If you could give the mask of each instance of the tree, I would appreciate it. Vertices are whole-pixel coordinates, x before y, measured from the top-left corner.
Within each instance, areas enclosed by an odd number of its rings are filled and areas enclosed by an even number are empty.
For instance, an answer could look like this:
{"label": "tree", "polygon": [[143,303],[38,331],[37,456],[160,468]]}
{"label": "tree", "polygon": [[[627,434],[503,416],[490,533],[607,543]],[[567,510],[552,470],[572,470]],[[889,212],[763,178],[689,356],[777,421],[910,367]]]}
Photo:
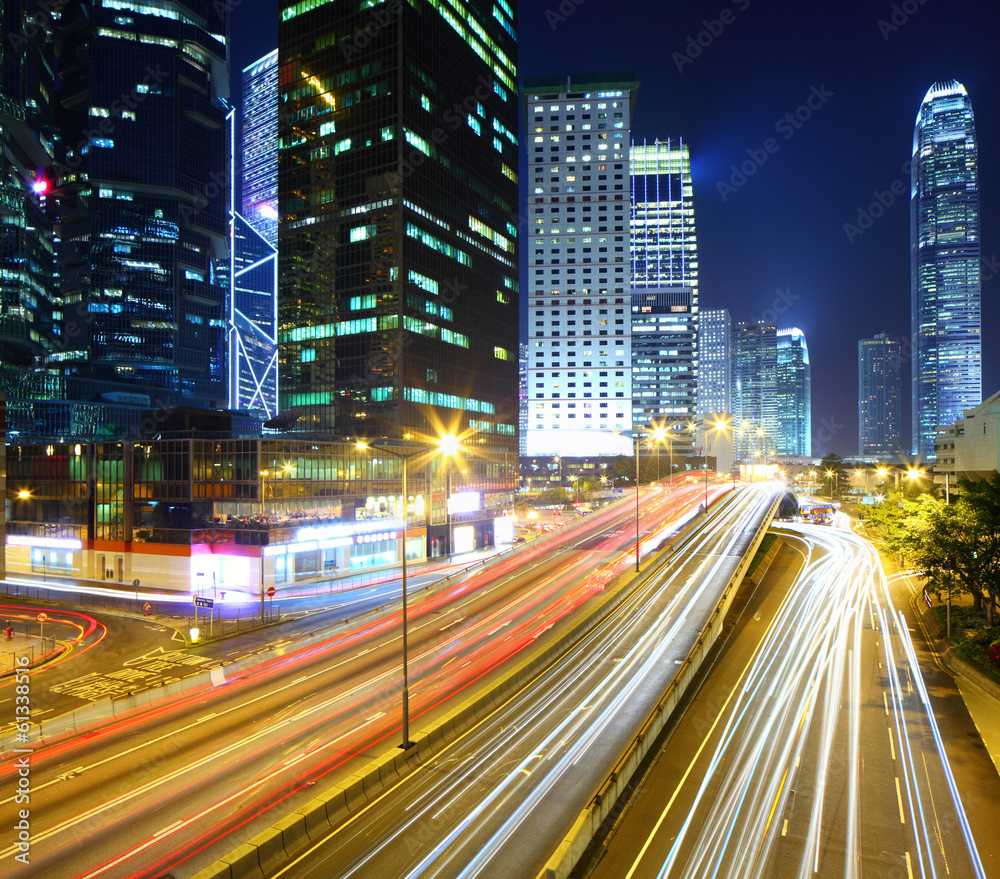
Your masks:
{"label": "tree", "polygon": [[839,455],[831,453],[822,458],[820,463],[821,473],[826,482],[827,489],[831,498],[843,496],[844,489],[848,484],[848,472],[843,460]]}
{"label": "tree", "polygon": [[929,587],[936,590],[955,589],[969,593],[977,610],[985,608],[991,626],[1000,597],[1000,475],[989,481],[961,483],[962,495],[950,506],[928,493],[921,494],[915,502],[908,501],[879,505],[869,522],[880,526],[886,545],[891,549],[910,557],[925,573]]}
{"label": "tree", "polygon": [[995,473],[991,479],[973,482],[965,480],[959,482],[960,495],[956,506],[965,518],[965,523],[975,540],[975,566],[978,579],[976,584],[977,590],[987,601],[988,622],[992,625],[1000,595],[1000,473]]}

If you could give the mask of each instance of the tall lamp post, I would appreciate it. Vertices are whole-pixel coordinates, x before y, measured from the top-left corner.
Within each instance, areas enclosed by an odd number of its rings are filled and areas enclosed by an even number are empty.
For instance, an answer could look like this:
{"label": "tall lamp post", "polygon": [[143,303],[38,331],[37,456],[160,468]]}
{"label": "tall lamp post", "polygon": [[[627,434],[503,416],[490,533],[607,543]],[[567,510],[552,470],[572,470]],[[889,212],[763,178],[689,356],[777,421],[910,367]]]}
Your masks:
{"label": "tall lamp post", "polygon": [[718,418],[715,423],[714,427],[705,426],[704,449],[705,490],[705,496],[704,507],[706,516],[709,504],[708,497],[708,487],[709,483],[708,474],[709,473],[707,465],[709,436],[712,430],[716,431],[716,436],[721,432],[725,432],[728,426],[726,422]]}
{"label": "tall lamp post", "polygon": [[[401,579],[402,583],[402,667],[403,674],[402,707],[403,740],[400,747],[407,749],[412,746],[409,735],[408,670],[408,612],[407,589],[407,556],[408,506],[408,461],[412,458],[426,453],[427,449],[421,448],[406,452],[380,446],[371,445],[359,440],[355,445],[361,450],[373,450],[382,452],[398,459],[402,462],[402,497],[403,507]],[[447,436],[440,441],[442,451],[446,454],[452,454],[458,449],[458,443],[454,436]]]}
{"label": "tall lamp post", "polygon": [[640,532],[639,521],[640,517],[639,494],[640,487],[639,480],[639,445],[640,439],[638,433],[633,437],[635,448],[635,474],[636,496],[636,573],[640,572]]}
{"label": "tall lamp post", "polygon": [[[448,464],[446,490],[446,517],[448,537],[448,556],[454,555],[454,546],[451,508],[450,504],[452,489],[452,483],[451,476],[452,470],[450,460]],[[451,433],[440,438],[438,442],[441,454],[447,459],[455,456],[460,450],[458,439]]]}
{"label": "tall lamp post", "polygon": [[[657,445],[657,482],[659,483],[661,475],[660,470],[660,461],[662,444],[666,437],[666,431],[662,426],[658,426],[653,432],[653,439]],[[672,444],[670,453],[671,463],[671,479],[673,470],[672,459]]]}

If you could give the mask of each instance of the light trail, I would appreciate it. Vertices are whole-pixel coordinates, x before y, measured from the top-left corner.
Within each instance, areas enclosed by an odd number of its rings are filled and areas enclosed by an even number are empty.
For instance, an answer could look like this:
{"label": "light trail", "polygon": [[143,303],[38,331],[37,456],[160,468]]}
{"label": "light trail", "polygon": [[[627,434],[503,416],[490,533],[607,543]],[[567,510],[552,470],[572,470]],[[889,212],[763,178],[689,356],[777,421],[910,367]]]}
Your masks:
{"label": "light trail", "polygon": [[[429,764],[420,767],[390,793],[347,822],[331,838],[335,846],[363,840],[364,850],[355,857],[335,855],[337,866],[317,864],[315,876],[333,868],[338,876],[396,875],[402,877],[515,875],[505,866],[525,845],[546,846],[537,823],[540,815],[551,813],[551,805],[567,797],[566,784],[587,786],[586,778],[602,779],[601,761],[618,759],[615,742],[630,734],[622,719],[631,714],[639,724],[656,700],[672,674],[679,644],[698,636],[729,574],[740,559],[752,525],[770,504],[770,489],[740,494],[725,524],[695,537],[683,556],[691,561],[683,576],[668,585],[669,570],[649,578],[603,625],[529,688]],[[303,864],[296,860],[278,875],[301,876]],[[414,851],[403,863],[393,863],[411,843]],[[381,832],[375,837],[364,827],[377,825]]]}
{"label": "light trail", "polygon": [[[771,877],[780,852],[783,877],[841,876],[851,879],[873,872],[862,844],[861,819],[872,821],[875,802],[884,813],[899,813],[900,853],[923,879],[962,874],[986,878],[929,702],[904,618],[893,609],[887,581],[873,546],[849,531],[811,526],[791,526],[811,547],[792,593],[779,610],[742,682],[691,806],[656,873],[659,879]],[[868,723],[862,654],[883,656],[876,675],[883,681],[879,716],[891,716],[888,739],[881,735],[889,765],[899,768],[888,791],[862,784],[863,764],[863,726]],[[627,873],[634,876],[666,818],[666,808]],[[932,797],[936,777],[944,778],[950,799],[947,814]],[[785,783],[793,765],[799,777]],[[787,837],[789,827],[798,828],[793,841]]]}
{"label": "light trail", "polygon": [[[401,617],[399,610],[336,632],[305,648],[289,644],[280,656],[215,688],[206,688],[149,709],[135,711],[102,728],[58,738],[32,754],[33,798],[40,797],[51,817],[50,826],[33,838],[32,867],[37,861],[47,877],[116,874],[127,860],[131,875],[159,876],[213,844],[221,855],[233,847],[225,838],[279,806],[371,749],[388,748],[399,731],[398,652]],[[458,698],[536,643],[537,638],[580,608],[635,559],[630,503],[617,510],[589,516],[588,523],[535,549],[453,578],[444,588],[411,601],[412,632],[424,629],[411,645],[410,669],[415,688],[411,701],[411,719],[419,720]],[[658,540],[676,530],[704,495],[701,485],[648,497],[643,507],[643,524]],[[157,766],[123,790],[130,766]],[[500,577],[518,569],[524,583],[512,589]],[[460,625],[441,626],[441,615],[463,618]],[[86,792],[87,807],[80,814],[69,811]],[[499,621],[508,623],[498,635],[488,635]],[[78,774],[66,777],[65,765],[81,767]],[[645,534],[644,553],[655,539]],[[345,683],[346,669],[358,669]]]}

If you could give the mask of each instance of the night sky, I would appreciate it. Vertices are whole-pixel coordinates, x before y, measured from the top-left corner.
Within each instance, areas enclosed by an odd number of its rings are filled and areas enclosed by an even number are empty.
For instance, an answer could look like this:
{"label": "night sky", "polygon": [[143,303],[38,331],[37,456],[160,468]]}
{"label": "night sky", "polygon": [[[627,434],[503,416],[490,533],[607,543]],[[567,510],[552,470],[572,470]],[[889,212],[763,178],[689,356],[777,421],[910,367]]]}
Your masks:
{"label": "night sky", "polygon": [[[728,307],[735,321],[764,318],[805,331],[812,361],[813,453],[857,454],[857,340],[881,331],[909,336],[909,181],[902,168],[910,157],[914,120],[924,95],[933,82],[954,79],[964,84],[973,103],[979,147],[983,273],[983,398],[1000,389],[1000,344],[996,332],[1000,283],[1000,120],[997,115],[1000,63],[996,8],[989,3],[936,0],[860,3],[745,0],[676,3],[623,0],[610,4],[584,0],[519,2],[519,68],[522,75],[633,69],[640,84],[632,132],[635,141],[684,137],[691,150],[700,259],[701,308]],[[277,21],[274,0],[243,0],[233,11],[232,75],[235,92],[242,68],[276,46]],[[876,191],[893,202],[850,240],[845,223],[860,227],[859,214],[876,201]],[[909,444],[909,365],[904,363],[903,443]],[[730,167],[746,162],[756,170],[741,183]],[[808,121],[785,122],[812,96],[813,109],[800,112]],[[521,291],[526,291],[529,254],[522,249]],[[522,295],[522,339],[525,334],[526,295]],[[528,177],[522,148],[522,185]],[[772,151],[761,150],[770,137]]]}

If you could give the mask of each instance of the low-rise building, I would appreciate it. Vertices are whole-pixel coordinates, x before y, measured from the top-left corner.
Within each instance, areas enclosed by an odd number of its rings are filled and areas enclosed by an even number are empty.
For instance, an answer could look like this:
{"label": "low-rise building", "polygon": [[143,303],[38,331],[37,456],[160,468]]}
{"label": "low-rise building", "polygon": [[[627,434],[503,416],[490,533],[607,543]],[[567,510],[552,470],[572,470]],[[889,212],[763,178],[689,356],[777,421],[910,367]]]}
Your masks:
{"label": "low-rise building", "polygon": [[951,487],[960,479],[978,480],[992,477],[1000,468],[1000,390],[979,405],[964,412],[962,418],[949,425],[939,427],[935,439],[935,482],[944,486],[946,479]]}
{"label": "low-rise building", "polygon": [[[158,433],[155,438],[114,441],[53,441],[7,442],[7,573],[92,580],[193,593],[230,589],[254,592],[399,564],[403,549],[402,460],[372,445],[365,450],[350,442],[316,438],[239,437],[230,432],[179,431]],[[468,454],[459,462],[445,460],[432,449],[408,458],[407,559],[416,561],[493,545],[495,521],[512,508],[516,478],[512,461],[508,474],[503,465]]]}

